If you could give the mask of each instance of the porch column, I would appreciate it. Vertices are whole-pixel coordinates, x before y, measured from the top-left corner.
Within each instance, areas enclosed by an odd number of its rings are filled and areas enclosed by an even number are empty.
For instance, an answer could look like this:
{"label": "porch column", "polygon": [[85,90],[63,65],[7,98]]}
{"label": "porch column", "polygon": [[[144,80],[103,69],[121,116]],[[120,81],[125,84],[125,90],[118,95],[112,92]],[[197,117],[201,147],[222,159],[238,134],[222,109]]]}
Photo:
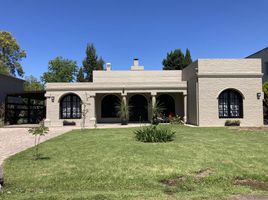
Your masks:
{"label": "porch column", "polygon": [[184,123],[187,123],[187,93],[185,92],[183,92],[184,102],[184,115],[183,119]]}
{"label": "porch column", "polygon": [[151,108],[149,108],[150,110],[149,115],[149,119],[152,119],[153,115],[153,112],[152,114],[153,110],[154,105],[155,107],[156,101],[156,97],[157,93],[155,92],[151,92]]}
{"label": "porch column", "polygon": [[94,127],[96,124],[96,112],[95,99],[96,95],[94,94],[90,94],[90,100],[89,98],[90,104],[90,108],[92,109],[89,109],[90,117],[89,122],[90,120],[90,126]]}

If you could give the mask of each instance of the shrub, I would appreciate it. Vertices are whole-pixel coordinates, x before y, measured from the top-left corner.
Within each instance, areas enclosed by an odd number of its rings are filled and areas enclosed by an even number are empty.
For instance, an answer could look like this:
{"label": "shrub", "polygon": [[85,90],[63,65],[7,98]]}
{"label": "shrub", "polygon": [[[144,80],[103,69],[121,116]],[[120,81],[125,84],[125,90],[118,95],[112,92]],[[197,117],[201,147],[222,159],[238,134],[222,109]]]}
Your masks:
{"label": "shrub", "polygon": [[183,124],[183,121],[181,117],[177,115],[175,116],[170,118],[170,123],[173,124]]}
{"label": "shrub", "polygon": [[136,138],[138,141],[145,142],[164,142],[173,141],[175,136],[175,132],[170,129],[170,128],[166,126],[162,126],[150,125],[151,126],[146,126],[134,131],[135,136],[136,134]]}
{"label": "shrub", "polygon": [[226,126],[240,126],[240,121],[238,120],[226,120],[225,125]]}

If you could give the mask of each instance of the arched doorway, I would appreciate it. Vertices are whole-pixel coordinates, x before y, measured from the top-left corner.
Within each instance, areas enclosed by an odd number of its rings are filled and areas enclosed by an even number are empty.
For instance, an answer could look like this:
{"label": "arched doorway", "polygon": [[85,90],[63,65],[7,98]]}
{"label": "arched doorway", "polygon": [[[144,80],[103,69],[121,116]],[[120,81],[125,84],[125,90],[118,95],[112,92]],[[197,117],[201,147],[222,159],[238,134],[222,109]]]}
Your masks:
{"label": "arched doorway", "polygon": [[167,118],[170,115],[175,115],[175,102],[173,97],[167,94],[163,94],[157,97],[157,101],[158,101],[161,107],[163,107],[163,109],[162,114],[166,116]]}
{"label": "arched doorway", "polygon": [[117,105],[120,101],[119,97],[118,97],[115,95],[108,95],[104,97],[101,102],[101,117],[104,118],[116,118],[117,116],[117,112],[116,107]]}
{"label": "arched doorway", "polygon": [[136,122],[141,122],[148,121],[148,103],[146,98],[142,95],[137,94],[137,95],[132,96],[129,101],[130,111],[131,109],[129,121]]}

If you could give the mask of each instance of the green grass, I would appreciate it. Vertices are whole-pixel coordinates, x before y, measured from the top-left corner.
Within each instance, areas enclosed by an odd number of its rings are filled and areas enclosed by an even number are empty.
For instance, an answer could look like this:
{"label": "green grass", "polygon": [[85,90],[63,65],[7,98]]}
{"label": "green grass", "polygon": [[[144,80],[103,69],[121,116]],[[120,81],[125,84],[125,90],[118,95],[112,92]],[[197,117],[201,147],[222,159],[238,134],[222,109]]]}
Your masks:
{"label": "green grass", "polygon": [[[135,140],[134,129],[113,129],[79,130],[73,131],[41,144],[40,151],[45,158],[38,160],[33,160],[33,151],[29,149],[13,156],[6,160],[4,164],[5,176],[5,191],[0,195],[0,199],[62,199],[166,199],[223,199],[234,194],[268,194],[267,192],[243,186],[234,185],[233,180],[237,177],[248,178],[263,181],[268,181],[268,133],[262,132],[248,132],[225,128],[195,128],[180,126],[172,126],[176,133],[174,141],[166,143],[142,143]],[[186,181],[173,186],[169,186],[159,182],[164,179],[177,177],[175,176],[184,176]],[[214,173],[196,181],[195,172],[203,169],[210,169]]]}

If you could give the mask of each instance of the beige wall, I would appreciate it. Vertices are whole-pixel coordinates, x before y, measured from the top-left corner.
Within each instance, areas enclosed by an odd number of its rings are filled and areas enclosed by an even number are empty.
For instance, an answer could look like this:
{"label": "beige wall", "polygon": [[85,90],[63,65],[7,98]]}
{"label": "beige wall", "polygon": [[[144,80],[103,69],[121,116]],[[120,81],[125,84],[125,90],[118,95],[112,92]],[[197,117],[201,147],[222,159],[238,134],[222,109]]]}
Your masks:
{"label": "beige wall", "polygon": [[244,97],[243,102],[243,118],[239,119],[241,122],[241,126],[259,126],[263,125],[262,102],[262,98],[257,100],[257,93],[262,93],[261,67],[261,63],[259,59],[239,59],[235,60],[225,59],[213,59],[209,60],[198,60],[198,84],[199,116],[199,126],[223,126],[227,119],[220,119],[218,115],[218,97],[221,92],[226,89],[231,88],[235,89],[241,92]]}
{"label": "beige wall", "polygon": [[198,125],[198,85],[197,78],[196,74],[198,65],[197,61],[184,69],[183,68],[182,78],[183,76],[183,81],[187,81],[187,123],[195,125]]}
{"label": "beige wall", "polygon": [[[63,119],[59,119],[59,101],[62,96],[69,93],[74,93],[80,96],[81,100],[86,103],[88,111],[86,117],[86,127],[92,127],[96,121],[101,122],[119,122],[119,118],[109,119],[101,119],[100,115],[101,111],[100,104],[104,95],[109,94],[116,94],[120,97],[122,93],[127,96],[127,101],[133,94],[144,94],[148,101],[152,102],[152,95],[168,94],[172,95],[176,102],[175,108],[178,115],[183,116],[187,112],[187,122],[191,124],[203,126],[224,126],[226,119],[220,119],[218,115],[218,97],[221,91],[230,88],[238,90],[243,94],[244,98],[243,102],[244,106],[244,116],[241,120],[241,126],[260,126],[263,124],[262,107],[262,99],[257,99],[257,93],[261,92],[261,80],[262,76],[261,71],[261,63],[260,59],[199,59],[186,68],[182,71],[94,71],[94,83],[49,83],[46,85],[47,107],[47,115],[46,124],[52,126],[62,126]],[[184,109],[184,97],[187,93],[187,111]],[[82,120],[71,119],[67,121],[76,121],[79,127]],[[148,113],[148,119],[152,119],[150,110]],[[52,96],[55,98],[54,102],[50,101]]]}

